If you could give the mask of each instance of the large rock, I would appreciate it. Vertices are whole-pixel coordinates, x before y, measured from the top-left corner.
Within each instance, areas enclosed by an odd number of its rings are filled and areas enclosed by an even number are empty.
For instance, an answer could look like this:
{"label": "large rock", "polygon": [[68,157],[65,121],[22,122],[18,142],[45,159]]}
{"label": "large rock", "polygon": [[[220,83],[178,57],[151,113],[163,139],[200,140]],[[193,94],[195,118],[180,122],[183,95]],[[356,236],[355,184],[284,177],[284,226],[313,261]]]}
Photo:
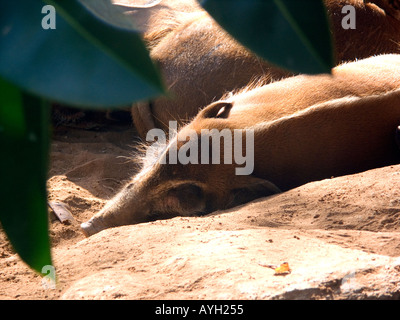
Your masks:
{"label": "large rock", "polygon": [[[304,231],[282,230],[267,228],[236,230],[222,230],[208,229],[204,220],[200,222],[195,219],[175,219],[166,223],[159,223],[110,229],[81,242],[74,247],[57,253],[57,261],[65,261],[58,267],[62,269],[90,269],[83,278],[76,280],[62,295],[62,299],[354,299],[377,298],[400,298],[400,259],[387,256],[373,254],[328,243]],[[268,265],[278,265],[283,262],[288,262],[292,272],[285,275],[277,275]],[[84,257],[78,266],[66,262],[74,260],[77,255]],[[349,232],[344,235],[350,241],[352,237],[357,237],[359,232]]]}
{"label": "large rock", "polygon": [[[313,182],[285,193],[253,202],[242,207],[200,218],[181,218],[110,229],[82,241],[67,250],[58,250],[56,257],[62,277],[62,270],[86,270],[63,292],[62,299],[307,299],[378,299],[399,298],[400,288],[400,236],[398,232],[400,208],[399,186],[400,182],[399,166],[391,166],[353,175]],[[292,270],[290,274],[278,276],[270,266],[280,264],[287,261]],[[83,257],[75,262],[77,256]]]}

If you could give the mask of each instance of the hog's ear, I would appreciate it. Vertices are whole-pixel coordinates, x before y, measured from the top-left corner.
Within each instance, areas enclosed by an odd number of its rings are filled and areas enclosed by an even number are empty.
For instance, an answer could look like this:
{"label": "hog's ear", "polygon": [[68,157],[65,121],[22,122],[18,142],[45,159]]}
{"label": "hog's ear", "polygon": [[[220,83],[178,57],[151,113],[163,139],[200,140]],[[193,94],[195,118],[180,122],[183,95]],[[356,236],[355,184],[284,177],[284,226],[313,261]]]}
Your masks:
{"label": "hog's ear", "polygon": [[231,191],[231,199],[230,206],[235,206],[246,203],[258,198],[263,197],[282,192],[276,185],[271,182],[267,180],[255,177],[250,175],[251,176],[236,176],[235,183],[235,187]]}
{"label": "hog's ear", "polygon": [[217,101],[204,108],[204,109],[200,111],[199,116],[199,117],[204,118],[221,118],[226,119],[229,115],[231,109],[233,105],[231,102],[223,101]]}

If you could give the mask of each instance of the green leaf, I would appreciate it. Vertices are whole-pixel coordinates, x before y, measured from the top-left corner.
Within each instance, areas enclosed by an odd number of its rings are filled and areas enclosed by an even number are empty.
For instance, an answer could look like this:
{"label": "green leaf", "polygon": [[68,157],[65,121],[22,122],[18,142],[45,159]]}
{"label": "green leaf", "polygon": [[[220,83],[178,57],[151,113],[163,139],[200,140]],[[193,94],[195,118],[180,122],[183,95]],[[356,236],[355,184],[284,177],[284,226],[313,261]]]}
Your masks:
{"label": "green leaf", "polygon": [[75,0],[57,1],[62,3],[59,11],[72,23],[73,27],[57,14],[56,21],[56,29],[42,29],[42,22],[47,13],[42,13],[45,2],[38,0],[21,0],[17,1],[0,1],[0,76],[31,93],[68,104],[90,107],[104,107],[126,105],[134,101],[159,95],[163,90],[159,76],[138,34],[134,32],[114,27],[97,18]]}
{"label": "green leaf", "polygon": [[203,6],[216,20],[220,25],[245,46],[261,57],[272,63],[296,72],[313,74],[318,73],[329,73],[334,65],[333,49],[328,17],[322,0],[203,0]]}
{"label": "green leaf", "polygon": [[[102,10],[107,10],[109,14],[112,13],[114,18],[126,19],[122,11],[118,7],[113,5],[109,1],[109,6],[105,6],[105,3],[98,0],[97,5],[93,1],[83,0],[71,0],[67,1],[63,0],[44,0],[44,2],[54,5],[58,13],[63,17],[82,35],[90,41],[98,46],[123,64],[127,68],[139,75],[149,83],[157,87],[163,87],[159,76],[139,35],[127,29],[117,28],[108,23],[104,23],[105,19],[101,20],[97,18],[98,12]],[[93,12],[87,10],[87,8],[97,8],[97,16],[93,15]],[[81,2],[87,3],[87,7],[83,6]]]}
{"label": "green leaf", "polygon": [[0,162],[0,175],[1,179],[0,192],[1,196],[0,207],[0,222],[12,245],[23,261],[39,273],[45,265],[51,265],[50,244],[48,232],[48,221],[46,187],[49,141],[49,108],[37,98],[22,93],[14,86],[0,79],[0,147],[1,151]]}

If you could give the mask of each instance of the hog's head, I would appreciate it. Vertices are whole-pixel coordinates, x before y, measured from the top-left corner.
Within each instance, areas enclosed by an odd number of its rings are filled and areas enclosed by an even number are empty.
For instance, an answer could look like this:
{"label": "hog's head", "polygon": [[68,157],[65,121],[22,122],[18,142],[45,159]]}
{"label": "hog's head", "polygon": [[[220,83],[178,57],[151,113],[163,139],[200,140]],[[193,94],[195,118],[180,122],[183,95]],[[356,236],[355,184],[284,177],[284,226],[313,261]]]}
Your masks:
{"label": "hog's head", "polygon": [[255,199],[259,197],[276,193],[280,191],[273,183],[256,177],[250,174],[238,174],[238,166],[235,156],[245,154],[249,156],[248,160],[253,161],[251,152],[254,145],[251,140],[254,136],[245,134],[244,130],[239,130],[236,134],[227,121],[229,117],[229,112],[232,105],[226,102],[217,102],[202,110],[192,122],[183,128],[167,143],[162,139],[162,133],[158,137],[158,142],[153,144],[147,150],[143,168],[113,199],[109,201],[101,211],[81,226],[85,234],[89,236],[106,228],[180,216],[204,215],[217,210],[229,208]]}

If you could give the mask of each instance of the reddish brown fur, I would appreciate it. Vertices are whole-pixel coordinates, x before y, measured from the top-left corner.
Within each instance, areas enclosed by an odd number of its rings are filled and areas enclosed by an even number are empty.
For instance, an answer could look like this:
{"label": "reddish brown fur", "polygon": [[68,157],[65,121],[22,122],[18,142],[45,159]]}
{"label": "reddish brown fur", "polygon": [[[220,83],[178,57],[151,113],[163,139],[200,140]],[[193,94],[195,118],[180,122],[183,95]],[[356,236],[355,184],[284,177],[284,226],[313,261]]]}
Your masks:
{"label": "reddish brown fur", "polygon": [[[355,59],[361,59],[380,54],[396,53],[400,53],[400,21],[391,16],[386,14],[384,10],[375,4],[371,3],[364,3],[364,0],[324,0],[331,20],[338,63],[345,61],[351,61]],[[343,29],[341,23],[344,16],[341,11],[344,6],[350,4],[355,8],[356,14],[356,29]]]}
{"label": "reddish brown fur", "polygon": [[[213,103],[200,112],[193,121],[179,131],[177,138],[184,142],[188,132],[195,130],[199,136],[202,129],[254,129],[254,173],[249,176],[235,175],[235,164],[161,164],[157,162],[145,168],[101,211],[81,227],[89,235],[108,227],[137,223],[180,215],[202,214],[229,207],[277,192],[276,185],[283,191],[310,181],[351,173],[399,161],[400,155],[395,142],[395,132],[400,120],[400,55],[385,55],[338,66],[333,71],[333,75],[297,76],[237,94],[226,100]],[[167,148],[162,154],[169,153]],[[173,139],[168,149],[174,144]]]}
{"label": "reddish brown fur", "polygon": [[[362,119],[363,115],[351,118],[339,115],[328,116],[324,109],[341,110],[342,105],[362,104],[363,99],[358,102],[353,98],[349,99],[345,97],[358,97],[362,98],[380,95],[400,88],[400,55],[385,55],[342,65],[333,70],[333,76],[327,75],[311,76],[301,75],[293,77],[236,95],[222,104],[231,103],[232,107],[227,119],[206,118],[204,114],[211,108],[218,108],[219,101],[204,109],[189,125],[182,129],[181,134],[187,129],[194,129],[199,133],[201,129],[248,128],[257,128],[255,140],[256,163],[255,174],[259,177],[271,180],[283,191],[311,180],[344,174],[369,168],[380,164],[362,160],[363,154],[351,148],[346,149],[347,155],[336,152],[352,139],[367,139],[355,134],[359,130],[371,130],[375,123],[364,126],[355,122]],[[321,148],[324,143],[333,143],[337,143],[337,150],[318,154],[318,148],[327,151],[327,147]],[[338,166],[327,173],[327,169],[320,171],[321,166],[318,164],[321,159],[329,167]],[[302,135],[301,139],[307,141],[303,144],[286,133]],[[391,129],[394,138],[395,123],[400,119],[393,116]],[[349,118],[353,126],[343,130]],[[367,112],[368,122],[379,118],[372,117]],[[393,113],[385,113],[383,117],[391,117]],[[323,129],[328,127],[332,129],[331,133]],[[296,166],[301,164],[304,168],[300,170]],[[378,147],[371,142],[370,148]],[[300,133],[292,128],[301,128]],[[400,112],[398,105],[394,113]],[[271,134],[271,130],[276,130],[276,134]],[[307,155],[318,156],[312,159]],[[388,141],[395,143],[389,136]],[[276,147],[276,152],[270,147]],[[286,151],[289,156],[283,156]],[[267,134],[268,138],[261,138]],[[298,159],[293,158],[295,153]],[[295,166],[293,170],[287,169]]]}
{"label": "reddish brown fur", "polygon": [[377,5],[380,8],[385,11],[386,14],[389,15],[398,20],[400,20],[400,0],[364,0],[364,2],[369,3],[373,3]]}

